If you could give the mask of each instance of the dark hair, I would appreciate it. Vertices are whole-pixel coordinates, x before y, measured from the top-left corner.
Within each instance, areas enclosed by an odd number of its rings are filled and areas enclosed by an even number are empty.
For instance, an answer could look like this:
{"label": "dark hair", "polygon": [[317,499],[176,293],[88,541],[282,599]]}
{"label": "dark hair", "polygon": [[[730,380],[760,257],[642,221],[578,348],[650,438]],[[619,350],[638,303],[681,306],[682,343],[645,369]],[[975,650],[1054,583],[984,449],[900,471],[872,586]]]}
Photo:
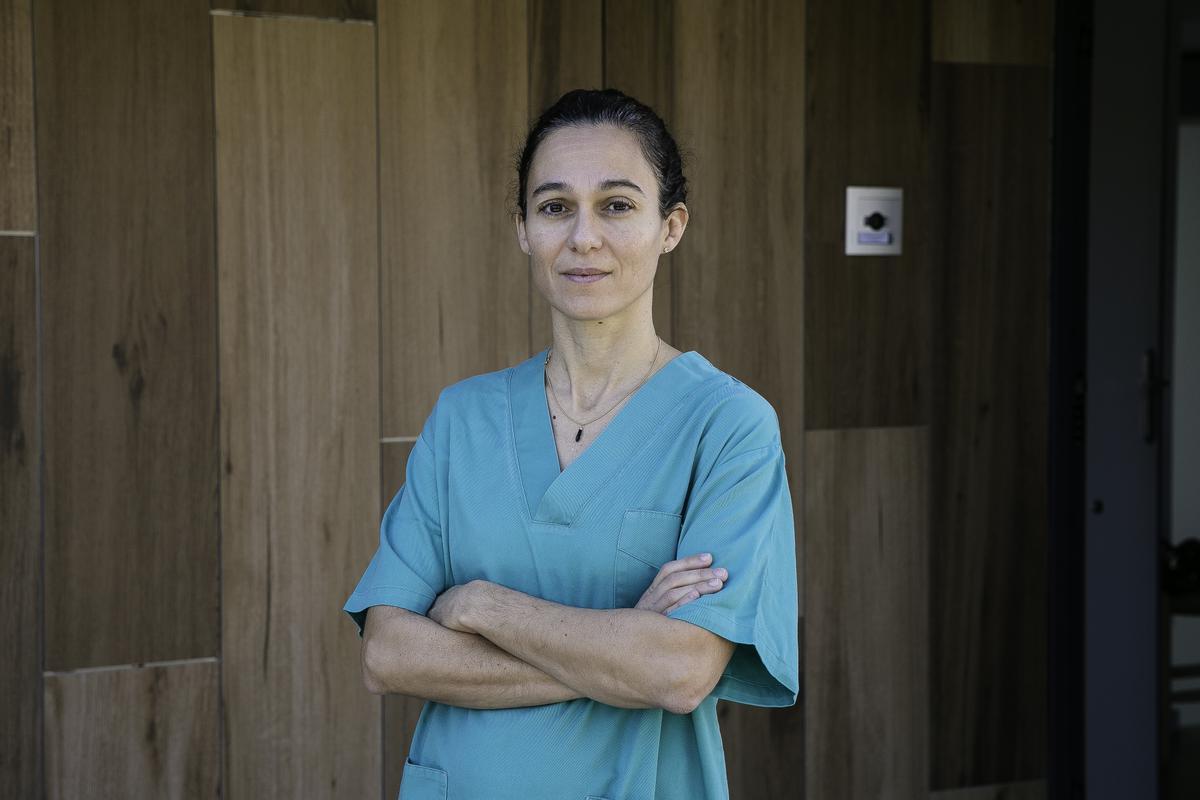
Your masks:
{"label": "dark hair", "polygon": [[540,115],[531,128],[517,158],[518,185],[517,190],[517,208],[522,219],[526,216],[526,198],[528,175],[537,148],[550,133],[560,128],[587,125],[611,125],[629,132],[635,136],[658,181],[660,215],[665,218],[676,205],[686,201],[687,183],[682,171],[682,161],[678,147],[662,119],[650,107],[615,89],[594,90],[576,89],[566,93]]}

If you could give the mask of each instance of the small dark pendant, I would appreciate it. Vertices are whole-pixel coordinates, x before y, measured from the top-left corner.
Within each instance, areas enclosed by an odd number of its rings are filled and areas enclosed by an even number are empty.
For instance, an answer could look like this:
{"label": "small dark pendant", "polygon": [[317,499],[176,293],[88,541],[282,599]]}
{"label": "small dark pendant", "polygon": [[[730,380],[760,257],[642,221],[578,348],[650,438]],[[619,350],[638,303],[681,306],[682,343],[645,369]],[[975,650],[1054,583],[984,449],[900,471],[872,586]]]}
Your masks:
{"label": "small dark pendant", "polygon": [[580,428],[577,433],[576,438],[575,436],[575,441],[578,442],[580,441],[582,434],[582,429]]}

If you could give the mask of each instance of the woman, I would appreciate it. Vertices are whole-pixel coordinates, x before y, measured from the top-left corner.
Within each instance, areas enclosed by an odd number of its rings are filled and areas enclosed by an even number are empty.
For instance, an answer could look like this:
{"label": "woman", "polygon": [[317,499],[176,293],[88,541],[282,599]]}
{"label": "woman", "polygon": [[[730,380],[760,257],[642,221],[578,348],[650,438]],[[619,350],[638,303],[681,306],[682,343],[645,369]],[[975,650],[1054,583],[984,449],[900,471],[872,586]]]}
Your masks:
{"label": "woman", "polygon": [[764,706],[791,706],[798,692],[797,605],[793,517],[776,414],[768,401],[694,351],[681,353],[656,336],[652,318],[652,286],[659,256],[678,246],[687,225],[686,186],[676,145],[654,111],[617,91],[579,91],[567,93],[534,123],[519,158],[516,233],[538,289],[552,307],[553,345],[515,366],[461,381],[443,390],[408,458],[406,480],[383,515],[379,548],[345,607],[362,633],[364,679],[369,689],[427,698],[403,772],[402,800],[433,798],[717,798],[729,796],[716,709],[717,698]]}

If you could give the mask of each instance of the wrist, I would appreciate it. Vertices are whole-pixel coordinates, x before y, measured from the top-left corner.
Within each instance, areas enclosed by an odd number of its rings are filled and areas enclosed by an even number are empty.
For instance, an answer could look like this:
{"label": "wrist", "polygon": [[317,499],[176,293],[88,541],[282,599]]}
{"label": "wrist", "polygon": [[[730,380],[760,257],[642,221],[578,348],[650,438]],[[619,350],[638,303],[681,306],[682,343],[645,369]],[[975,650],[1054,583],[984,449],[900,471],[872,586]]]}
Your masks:
{"label": "wrist", "polygon": [[466,600],[460,613],[460,621],[464,627],[482,635],[489,609],[493,599],[493,591],[495,585],[486,580],[476,579],[471,581],[464,587],[467,591]]}

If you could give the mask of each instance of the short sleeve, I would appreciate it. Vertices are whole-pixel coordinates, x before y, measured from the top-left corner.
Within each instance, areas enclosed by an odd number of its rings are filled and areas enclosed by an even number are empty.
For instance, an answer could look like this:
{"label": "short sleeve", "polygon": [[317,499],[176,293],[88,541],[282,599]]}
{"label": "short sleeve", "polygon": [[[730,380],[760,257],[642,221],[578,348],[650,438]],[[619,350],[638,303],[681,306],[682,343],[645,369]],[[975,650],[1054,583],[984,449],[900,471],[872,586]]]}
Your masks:
{"label": "short sleeve", "polygon": [[695,624],[737,644],[731,659],[713,692],[718,698],[757,706],[778,707],[794,705],[799,691],[798,614],[794,518],[783,453],[776,429],[772,444],[729,453],[695,486],[684,517],[676,557],[711,552],[714,566],[727,568],[729,577],[720,591],[697,598],[670,612],[667,616]]}
{"label": "short sleeve", "polygon": [[434,451],[428,440],[432,424],[427,422],[426,429],[414,444],[407,461],[405,481],[391,500],[381,520],[379,546],[343,608],[357,624],[361,637],[367,610],[372,605],[390,605],[425,615],[438,595],[447,588]]}

